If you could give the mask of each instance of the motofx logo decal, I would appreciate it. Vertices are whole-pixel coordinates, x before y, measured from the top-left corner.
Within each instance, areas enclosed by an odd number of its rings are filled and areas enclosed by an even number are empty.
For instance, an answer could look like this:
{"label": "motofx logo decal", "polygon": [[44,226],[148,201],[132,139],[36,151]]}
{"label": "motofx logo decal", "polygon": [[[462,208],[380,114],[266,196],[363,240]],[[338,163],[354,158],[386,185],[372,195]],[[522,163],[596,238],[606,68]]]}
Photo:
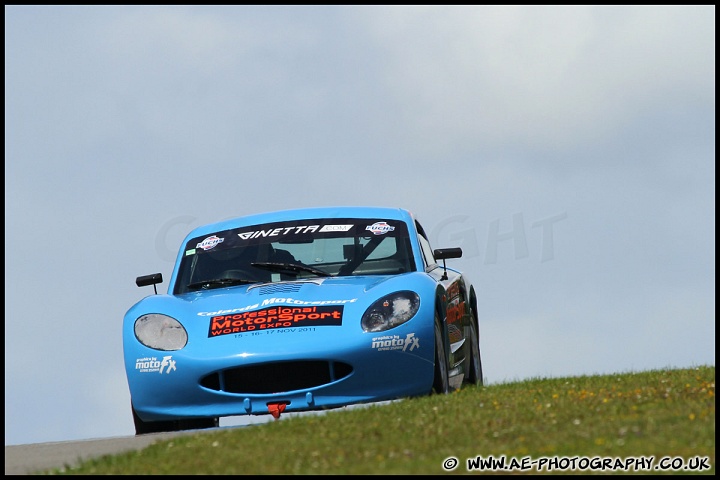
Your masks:
{"label": "motofx logo decal", "polygon": [[201,242],[196,245],[196,248],[200,248],[204,250],[208,250],[214,248],[218,244],[223,242],[225,238],[220,238],[215,235],[208,237]]}
{"label": "motofx logo decal", "polygon": [[395,227],[389,225],[385,222],[377,222],[372,225],[366,227],[366,231],[371,231],[375,235],[382,235],[395,229]]}
{"label": "motofx logo decal", "polygon": [[172,371],[176,371],[176,361],[172,360],[172,356],[164,356],[162,360],[158,360],[155,356],[151,357],[145,357],[136,359],[135,368],[138,371],[142,373],[147,373],[156,372],[162,374],[168,374]]}
{"label": "motofx logo decal", "polygon": [[408,333],[403,340],[399,335],[389,335],[373,338],[371,348],[376,349],[379,351],[389,351],[393,350],[412,351],[416,348],[419,348],[419,338],[415,337],[415,333]]}

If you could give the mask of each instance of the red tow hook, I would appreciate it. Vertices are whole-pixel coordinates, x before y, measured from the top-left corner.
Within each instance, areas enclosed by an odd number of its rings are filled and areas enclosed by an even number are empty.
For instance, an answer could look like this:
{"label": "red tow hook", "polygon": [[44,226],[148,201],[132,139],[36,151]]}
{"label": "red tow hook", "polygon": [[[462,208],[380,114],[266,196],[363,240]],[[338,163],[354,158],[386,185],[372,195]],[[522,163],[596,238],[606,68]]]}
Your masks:
{"label": "red tow hook", "polygon": [[276,419],[280,418],[281,413],[285,411],[286,405],[290,402],[277,402],[273,403],[267,403],[268,410],[271,415]]}

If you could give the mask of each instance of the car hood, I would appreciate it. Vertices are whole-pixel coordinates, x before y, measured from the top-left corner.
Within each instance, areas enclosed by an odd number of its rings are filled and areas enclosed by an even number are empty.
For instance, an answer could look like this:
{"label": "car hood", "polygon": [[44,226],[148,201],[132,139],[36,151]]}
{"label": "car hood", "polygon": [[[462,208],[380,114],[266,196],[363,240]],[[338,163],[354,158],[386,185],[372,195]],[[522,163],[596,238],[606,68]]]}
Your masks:
{"label": "car hood", "polygon": [[256,284],[219,288],[177,295],[150,295],[139,302],[126,313],[129,320],[146,313],[165,313],[179,319],[202,318],[253,311],[272,306],[311,306],[340,305],[345,306],[346,312],[358,309],[364,310],[374,301],[386,294],[401,290],[413,290],[420,294],[422,290],[434,287],[429,277],[423,272],[412,272],[400,275],[376,276],[324,277],[292,281]]}
{"label": "car hood", "polygon": [[[180,322],[188,333],[188,343],[182,350],[184,356],[200,358],[207,355],[206,348],[211,348],[214,357],[236,358],[240,346],[257,361],[268,356],[277,356],[280,344],[286,358],[290,358],[293,352],[306,351],[311,341],[316,352],[343,344],[353,345],[358,341],[366,342],[375,336],[383,337],[383,332],[365,338],[356,336],[363,333],[360,319],[371,305],[388,294],[405,290],[415,291],[421,300],[416,318],[433,318],[435,283],[425,272],[411,272],[402,275],[377,276],[328,277],[294,281],[235,286],[177,295],[151,295],[142,300],[127,312],[124,323],[126,357],[131,363],[137,358],[150,355],[150,350],[135,341],[134,325],[137,319],[147,314],[161,314],[169,316]],[[413,334],[419,336],[425,331],[423,326],[415,324]],[[283,332],[282,337],[257,333],[271,331]]]}
{"label": "car hood", "polygon": [[378,290],[392,278],[387,276],[367,276],[362,277],[322,278],[292,281],[256,284],[214,289],[189,293],[177,297],[188,304],[188,308],[195,310],[201,315],[209,310],[226,309],[235,309],[247,307],[257,308],[275,304],[291,305],[295,304],[300,305],[308,302],[345,303],[354,303],[371,292]]}

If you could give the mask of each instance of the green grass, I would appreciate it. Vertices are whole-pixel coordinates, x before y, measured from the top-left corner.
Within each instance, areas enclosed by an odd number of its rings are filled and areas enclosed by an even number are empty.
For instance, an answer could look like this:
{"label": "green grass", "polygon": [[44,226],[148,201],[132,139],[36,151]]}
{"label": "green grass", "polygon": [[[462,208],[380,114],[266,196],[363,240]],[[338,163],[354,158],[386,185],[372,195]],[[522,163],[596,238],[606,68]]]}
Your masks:
{"label": "green grass", "polygon": [[[479,456],[534,461],[543,458],[626,460],[635,457],[654,457],[654,467],[666,456],[685,463],[700,458],[711,468],[701,472],[715,474],[715,366],[687,368],[607,375],[536,379],[478,387],[467,387],[448,395],[436,395],[353,409],[333,410],[324,415],[303,415],[251,426],[221,430],[160,441],[140,451],[101,458],[44,473],[63,474],[446,474],[442,464],[448,457],[456,457],[460,463],[451,473],[468,474],[467,461]],[[697,473],[630,469],[621,473]],[[606,470],[594,472],[605,474],[622,472]],[[556,469],[548,473],[567,473]]]}

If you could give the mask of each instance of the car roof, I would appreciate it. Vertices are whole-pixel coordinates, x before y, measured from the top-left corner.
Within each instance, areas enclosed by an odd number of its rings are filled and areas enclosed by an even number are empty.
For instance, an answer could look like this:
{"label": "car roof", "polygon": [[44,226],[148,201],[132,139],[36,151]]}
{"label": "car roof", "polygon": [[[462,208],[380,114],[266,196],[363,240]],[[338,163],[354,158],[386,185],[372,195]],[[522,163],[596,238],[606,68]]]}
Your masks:
{"label": "car roof", "polygon": [[370,206],[333,206],[329,207],[314,207],[280,210],[254,214],[230,219],[197,227],[187,235],[187,239],[202,235],[249,225],[303,219],[326,218],[370,218],[400,220],[411,224],[415,221],[413,214],[406,209],[394,207]]}

